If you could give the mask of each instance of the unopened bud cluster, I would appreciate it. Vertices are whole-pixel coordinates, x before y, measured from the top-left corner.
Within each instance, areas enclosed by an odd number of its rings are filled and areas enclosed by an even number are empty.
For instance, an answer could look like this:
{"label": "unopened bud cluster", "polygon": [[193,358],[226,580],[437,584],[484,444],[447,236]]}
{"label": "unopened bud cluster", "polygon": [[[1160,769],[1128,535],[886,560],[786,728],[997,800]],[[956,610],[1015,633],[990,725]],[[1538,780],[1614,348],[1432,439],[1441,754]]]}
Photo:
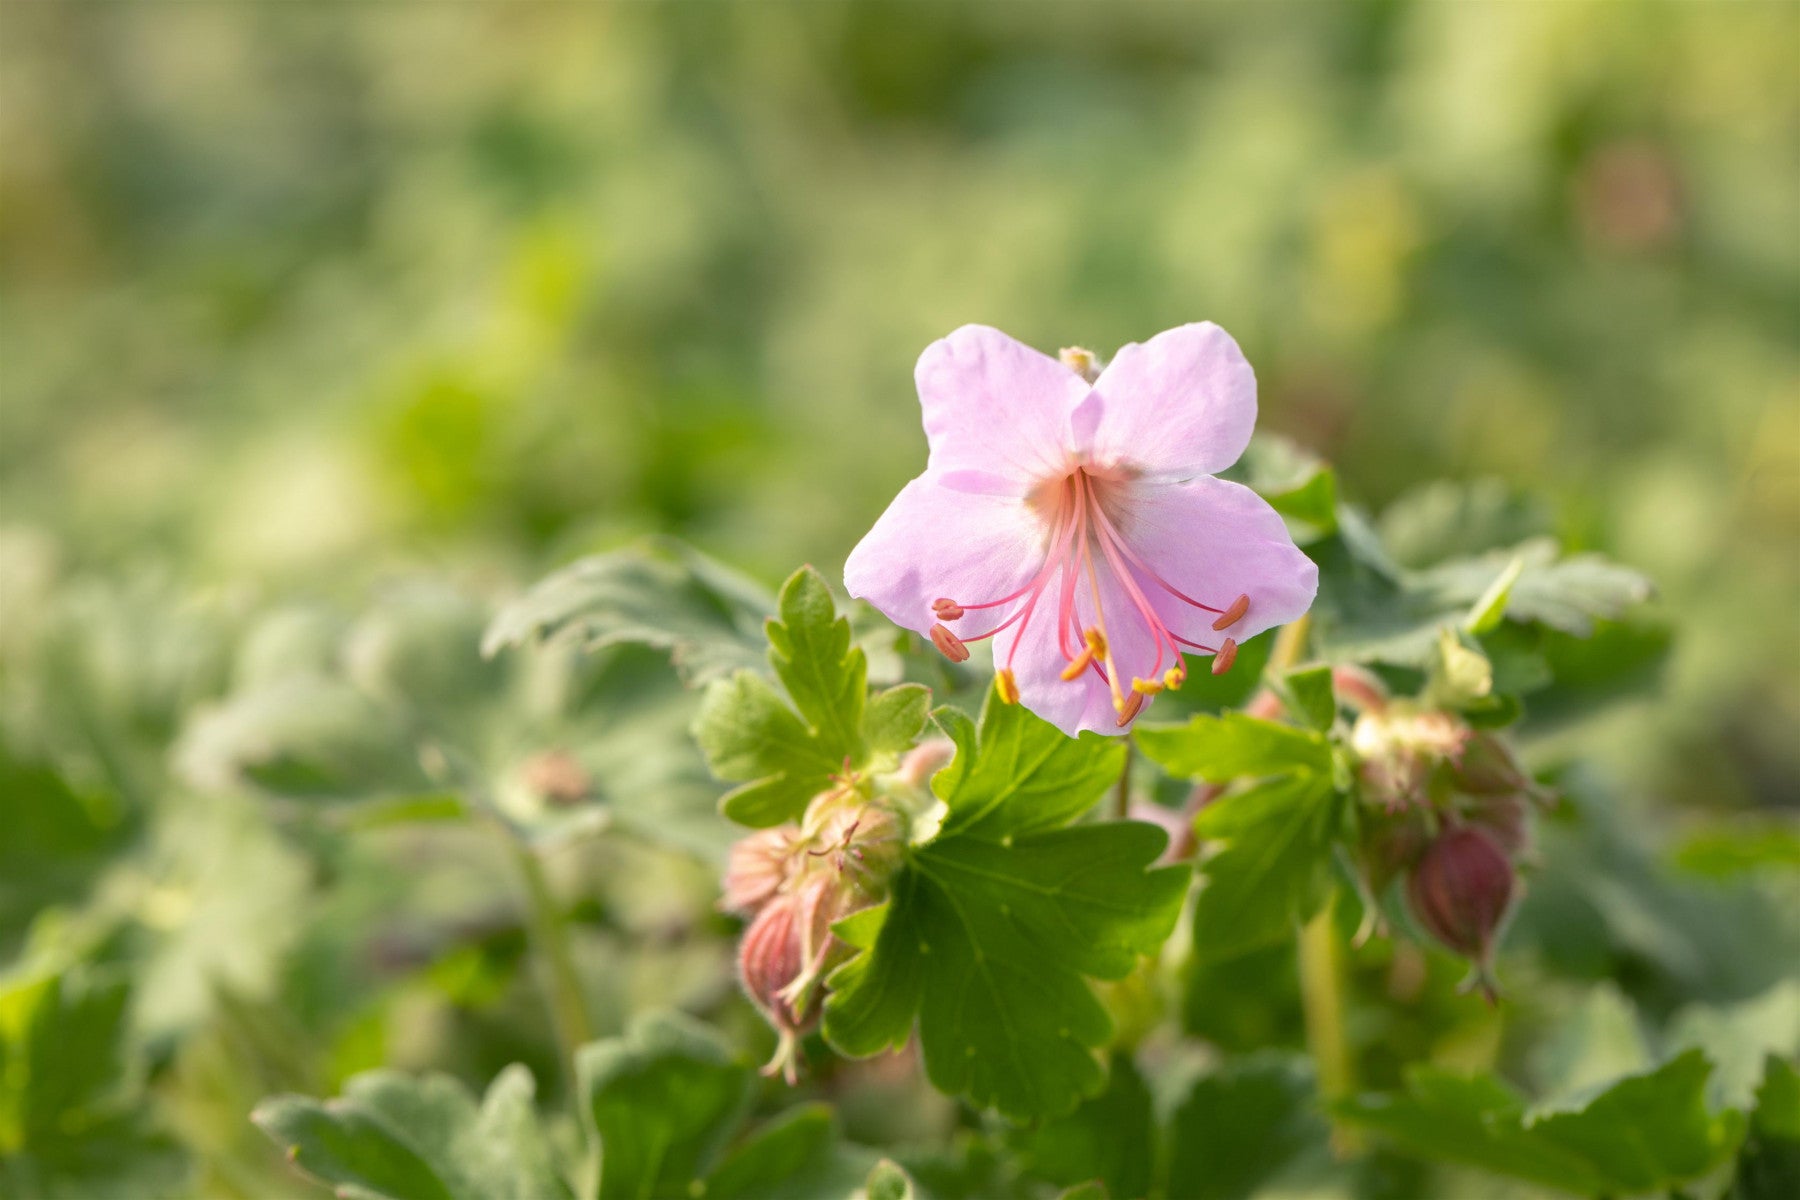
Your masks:
{"label": "unopened bud cluster", "polygon": [[830,927],[836,922],[885,898],[888,882],[900,864],[907,836],[908,819],[888,800],[871,795],[865,782],[847,775],[834,788],[815,797],[801,821],[755,832],[732,847],[725,872],[720,907],[750,920],[739,946],[738,969],[744,991],[779,1035],[778,1049],[764,1073],[781,1073],[792,1084],[798,1075],[800,1039],[819,1019],[824,977],[849,954]]}
{"label": "unopened bud cluster", "polygon": [[1363,807],[1360,861],[1371,892],[1378,896],[1397,878],[1403,879],[1407,907],[1418,925],[1441,944],[1472,962],[1472,982],[1492,998],[1494,949],[1520,893],[1519,866],[1530,854],[1534,808],[1549,799],[1497,736],[1472,727],[1458,714],[1388,697],[1378,680],[1361,672],[1339,668],[1334,680],[1339,696],[1359,711],[1350,740]]}

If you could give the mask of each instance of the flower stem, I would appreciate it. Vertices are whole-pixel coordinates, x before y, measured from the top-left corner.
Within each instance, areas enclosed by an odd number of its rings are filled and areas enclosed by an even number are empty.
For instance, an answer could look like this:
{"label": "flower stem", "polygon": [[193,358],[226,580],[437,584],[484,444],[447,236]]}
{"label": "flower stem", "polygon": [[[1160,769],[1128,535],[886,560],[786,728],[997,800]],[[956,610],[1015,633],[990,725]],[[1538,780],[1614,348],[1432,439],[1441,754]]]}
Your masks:
{"label": "flower stem", "polygon": [[[1327,1107],[1355,1092],[1354,1066],[1344,1026],[1343,955],[1334,919],[1335,891],[1317,914],[1303,926],[1299,936],[1299,978],[1307,1046],[1317,1072],[1320,1097]],[[1332,1146],[1340,1157],[1356,1152],[1360,1143],[1355,1132],[1336,1120],[1332,1121]]]}
{"label": "flower stem", "polygon": [[539,971],[570,1092],[574,1090],[576,1051],[593,1038],[580,979],[576,969],[565,922],[536,849],[501,817],[492,816],[492,822],[502,833],[524,892],[527,927],[538,958]]}
{"label": "flower stem", "polygon": [[1125,755],[1114,795],[1113,814],[1115,819],[1124,820],[1128,818],[1129,812],[1131,779],[1135,747],[1128,733],[1124,739]]}

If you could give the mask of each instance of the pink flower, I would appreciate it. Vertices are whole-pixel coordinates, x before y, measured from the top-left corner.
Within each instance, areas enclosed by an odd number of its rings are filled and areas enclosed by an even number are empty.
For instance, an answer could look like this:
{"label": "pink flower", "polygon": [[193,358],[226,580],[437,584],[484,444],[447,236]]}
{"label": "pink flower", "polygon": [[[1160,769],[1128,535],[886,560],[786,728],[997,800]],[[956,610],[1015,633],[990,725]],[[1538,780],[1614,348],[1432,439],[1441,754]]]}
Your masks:
{"label": "pink flower", "polygon": [[1072,349],[1052,359],[991,328],[968,325],[926,349],[915,372],[931,452],[926,471],[907,485],[848,559],[846,587],[904,627],[921,632],[956,662],[968,657],[967,644],[992,637],[1001,699],[1021,702],[1071,735],[1085,729],[1115,734],[1127,728],[1153,696],[1185,680],[1184,653],[1213,654],[1215,673],[1229,668],[1238,642],[1306,613],[1316,592],[1316,568],[1292,543],[1280,517],[1251,489],[1212,477],[1235,462],[1248,442],[1256,418],[1255,376],[1233,339],[1215,324],[1185,325],[1124,349],[1096,376],[1093,355]]}

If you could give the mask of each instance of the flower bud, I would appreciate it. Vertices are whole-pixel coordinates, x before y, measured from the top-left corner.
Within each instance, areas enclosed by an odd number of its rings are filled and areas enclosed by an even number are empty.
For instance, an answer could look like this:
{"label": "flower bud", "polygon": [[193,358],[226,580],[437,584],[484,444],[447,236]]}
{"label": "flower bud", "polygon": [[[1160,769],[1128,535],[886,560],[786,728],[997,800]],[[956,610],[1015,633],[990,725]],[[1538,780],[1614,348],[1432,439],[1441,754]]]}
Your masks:
{"label": "flower bud", "polygon": [[763,907],[740,941],[738,960],[739,979],[748,997],[779,1034],[778,1051],[766,1070],[780,1070],[791,1085],[797,1080],[798,1038],[808,1023],[787,992],[791,984],[802,975],[805,964],[802,903],[800,897],[792,893],[779,895]]}
{"label": "flower bud", "polygon": [[867,901],[877,900],[902,859],[908,826],[892,808],[874,803],[843,802],[828,794],[817,799],[805,818],[807,853],[815,868],[830,870],[841,878],[842,886]]}
{"label": "flower bud", "polygon": [[1421,709],[1396,702],[1381,711],[1364,711],[1352,727],[1351,744],[1359,759],[1358,773],[1368,799],[1390,813],[1425,805],[1431,801],[1431,788],[1441,769],[1459,760],[1472,731],[1455,715],[1438,710]]}
{"label": "flower bud", "polygon": [[1466,820],[1486,832],[1513,862],[1531,856],[1534,846],[1531,811],[1526,795],[1517,791],[1474,797],[1462,811]]}
{"label": "flower bud", "polygon": [[1469,737],[1454,767],[1454,777],[1460,791],[1473,795],[1491,795],[1528,792],[1534,789],[1534,782],[1522,768],[1506,745],[1491,734],[1477,731]]}
{"label": "flower bud", "polygon": [[759,830],[731,846],[723,879],[723,894],[718,904],[721,910],[751,916],[778,891],[789,875],[799,833],[793,825]]}
{"label": "flower bud", "polygon": [[950,762],[955,753],[955,744],[945,738],[928,738],[909,750],[901,760],[895,778],[910,788],[925,790],[932,775]]}
{"label": "flower bud", "polygon": [[1406,883],[1408,905],[1418,923],[1445,946],[1470,960],[1475,968],[1475,981],[1492,1000],[1494,993],[1491,972],[1493,949],[1517,893],[1514,867],[1493,835],[1472,825],[1458,825],[1445,829],[1423,852]]}
{"label": "flower bud", "polygon": [[821,1007],[819,986],[826,974],[845,957],[846,949],[831,931],[831,924],[861,906],[833,874],[819,873],[804,878],[798,888],[777,895],[759,912],[739,946],[739,975],[747,995],[780,1036],[776,1053],[764,1069],[765,1074],[781,1073],[790,1085],[797,1081],[800,1036],[816,1022]]}

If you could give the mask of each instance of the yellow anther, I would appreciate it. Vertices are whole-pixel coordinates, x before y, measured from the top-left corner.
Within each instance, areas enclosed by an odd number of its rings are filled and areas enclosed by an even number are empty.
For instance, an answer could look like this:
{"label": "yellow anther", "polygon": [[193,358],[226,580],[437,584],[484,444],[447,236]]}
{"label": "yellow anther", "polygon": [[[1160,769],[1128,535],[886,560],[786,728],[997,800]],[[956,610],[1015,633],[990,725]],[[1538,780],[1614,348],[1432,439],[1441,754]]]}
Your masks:
{"label": "yellow anther", "polygon": [[1010,705],[1018,703],[1020,697],[1018,687],[1013,673],[1010,669],[1002,668],[996,672],[996,689],[999,699],[1004,703]]}
{"label": "yellow anther", "polygon": [[1169,669],[1163,676],[1163,684],[1166,690],[1177,691],[1185,680],[1185,669],[1178,666]]}
{"label": "yellow anther", "polygon": [[1132,681],[1132,691],[1147,696],[1156,694],[1164,690],[1164,684],[1157,680],[1150,680],[1134,677]]}
{"label": "yellow anther", "polygon": [[1074,681],[1090,666],[1093,660],[1093,654],[1091,650],[1084,650],[1063,669],[1060,676],[1063,681]]}
{"label": "yellow anther", "polygon": [[1088,649],[1093,656],[1104,658],[1108,655],[1109,651],[1108,643],[1102,631],[1096,627],[1090,627],[1083,633]]}

